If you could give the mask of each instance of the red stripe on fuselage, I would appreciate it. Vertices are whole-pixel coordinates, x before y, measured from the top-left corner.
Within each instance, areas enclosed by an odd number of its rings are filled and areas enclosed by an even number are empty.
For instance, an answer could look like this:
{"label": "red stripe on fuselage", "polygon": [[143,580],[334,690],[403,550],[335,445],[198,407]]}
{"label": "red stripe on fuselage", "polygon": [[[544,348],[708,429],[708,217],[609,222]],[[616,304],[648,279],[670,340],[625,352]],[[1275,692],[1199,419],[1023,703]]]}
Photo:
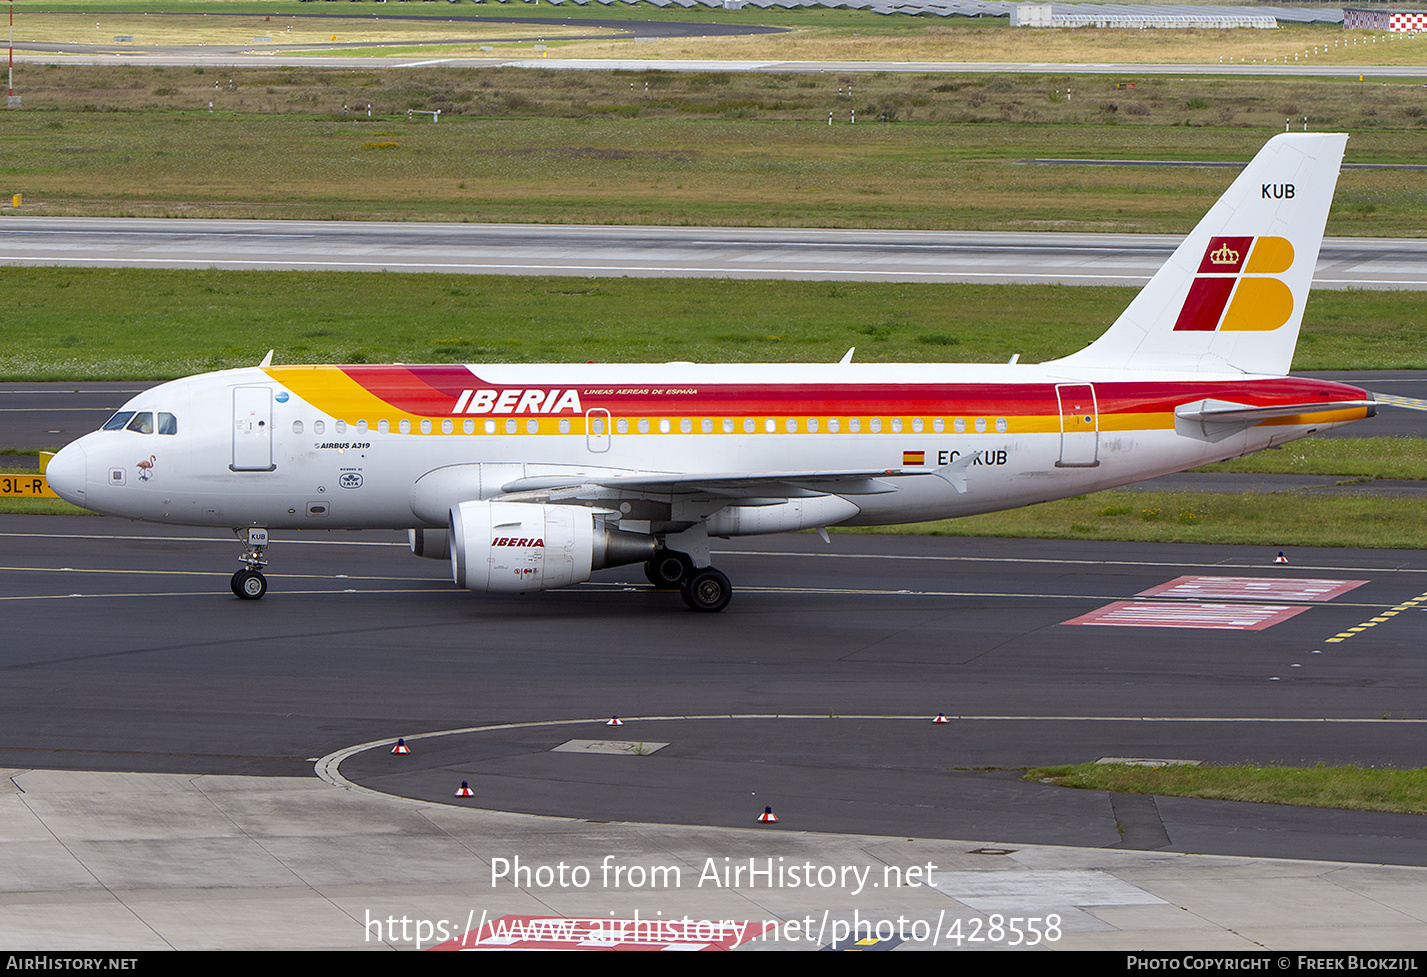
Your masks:
{"label": "red stripe on fuselage", "polygon": [[473,388],[475,379],[467,367],[436,365],[407,366],[403,365],[352,365],[339,368],[370,393],[404,412],[420,416],[448,416],[461,391]]}
{"label": "red stripe on fuselage", "polygon": [[[1054,380],[1036,383],[936,384],[817,384],[694,383],[597,385],[566,382],[490,384],[461,366],[348,366],[340,368],[374,395],[404,411],[420,416],[447,417],[464,390],[575,390],[584,410],[603,408],[615,416],[672,417],[705,416],[957,416],[976,417],[1053,416],[1059,413]],[[1099,415],[1169,412],[1186,403],[1208,398],[1261,406],[1366,399],[1365,391],[1345,384],[1289,377],[1252,381],[1144,380],[1094,383]]]}

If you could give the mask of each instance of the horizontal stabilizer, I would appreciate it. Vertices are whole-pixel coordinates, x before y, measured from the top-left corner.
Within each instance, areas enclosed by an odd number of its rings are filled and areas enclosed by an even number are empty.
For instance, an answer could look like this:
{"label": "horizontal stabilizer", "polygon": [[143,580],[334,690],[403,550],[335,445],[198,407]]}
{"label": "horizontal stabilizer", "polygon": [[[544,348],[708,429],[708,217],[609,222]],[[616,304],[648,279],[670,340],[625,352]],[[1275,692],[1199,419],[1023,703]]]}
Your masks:
{"label": "horizontal stabilizer", "polygon": [[1259,406],[1209,399],[1195,402],[1176,409],[1175,414],[1176,418],[1212,423],[1250,423],[1277,418],[1343,410],[1366,409],[1369,417],[1375,415],[1376,401],[1364,400],[1301,403],[1285,405]]}

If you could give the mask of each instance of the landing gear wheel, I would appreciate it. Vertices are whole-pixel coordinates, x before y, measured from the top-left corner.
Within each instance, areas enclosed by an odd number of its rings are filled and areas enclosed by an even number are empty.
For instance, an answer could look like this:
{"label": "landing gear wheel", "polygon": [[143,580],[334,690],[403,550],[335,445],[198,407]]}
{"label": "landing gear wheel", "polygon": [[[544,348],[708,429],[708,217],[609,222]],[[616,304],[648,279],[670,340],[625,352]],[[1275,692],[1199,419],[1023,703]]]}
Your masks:
{"label": "landing gear wheel", "polygon": [[267,583],[263,574],[258,571],[250,569],[245,569],[235,572],[231,579],[230,584],[233,593],[241,599],[250,600],[256,600],[261,598],[265,595],[267,588]]}
{"label": "landing gear wheel", "polygon": [[644,564],[644,573],[651,584],[660,589],[670,589],[681,586],[694,570],[692,561],[685,553],[669,550],[661,550]]}
{"label": "landing gear wheel", "polygon": [[681,585],[681,596],[687,606],[693,610],[705,612],[717,612],[723,610],[728,604],[731,598],[731,583],[725,575],[712,567],[694,571]]}

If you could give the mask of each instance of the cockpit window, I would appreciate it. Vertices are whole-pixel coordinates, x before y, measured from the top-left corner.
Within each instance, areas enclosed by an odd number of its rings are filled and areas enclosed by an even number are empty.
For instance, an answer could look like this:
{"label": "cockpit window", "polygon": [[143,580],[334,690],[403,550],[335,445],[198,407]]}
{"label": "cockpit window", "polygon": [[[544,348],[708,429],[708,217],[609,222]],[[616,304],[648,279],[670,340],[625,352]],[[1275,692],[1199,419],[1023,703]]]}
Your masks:
{"label": "cockpit window", "polygon": [[158,412],[158,433],[161,435],[176,435],[177,431],[177,424],[175,415],[165,412]]}
{"label": "cockpit window", "polygon": [[109,431],[122,430],[133,416],[135,412],[131,411],[120,411],[112,415],[110,419],[103,425],[102,430]]}
{"label": "cockpit window", "polygon": [[143,434],[152,434],[154,430],[152,412],[145,411],[135,414],[127,426],[127,430]]}

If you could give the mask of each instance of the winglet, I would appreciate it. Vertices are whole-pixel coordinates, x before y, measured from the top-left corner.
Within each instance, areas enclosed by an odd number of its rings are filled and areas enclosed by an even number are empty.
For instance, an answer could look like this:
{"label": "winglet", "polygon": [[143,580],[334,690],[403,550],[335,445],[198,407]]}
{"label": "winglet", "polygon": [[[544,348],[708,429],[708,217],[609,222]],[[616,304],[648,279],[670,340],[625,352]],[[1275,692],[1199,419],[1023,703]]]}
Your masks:
{"label": "winglet", "polygon": [[855,351],[855,347],[850,347],[848,351],[844,355],[839,362],[839,365],[845,365],[851,363],[853,355]]}
{"label": "winglet", "polygon": [[272,365],[272,362],[275,350],[274,349],[270,349],[262,360],[259,365],[260,368],[266,368]]}

